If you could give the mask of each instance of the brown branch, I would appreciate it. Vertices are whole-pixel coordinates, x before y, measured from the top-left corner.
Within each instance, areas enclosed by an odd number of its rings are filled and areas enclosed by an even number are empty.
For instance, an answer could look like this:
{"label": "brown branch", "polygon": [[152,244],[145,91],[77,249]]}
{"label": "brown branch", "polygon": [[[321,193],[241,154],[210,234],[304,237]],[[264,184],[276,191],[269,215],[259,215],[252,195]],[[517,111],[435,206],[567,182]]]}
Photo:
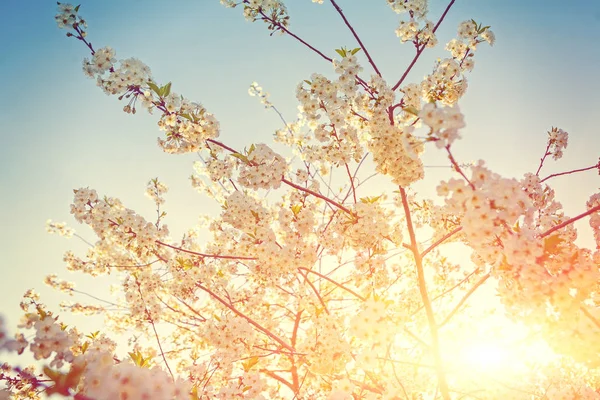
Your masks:
{"label": "brown branch", "polygon": [[201,257],[212,258],[222,259],[245,260],[255,260],[258,258],[252,257],[224,255],[207,254],[196,252],[179,247],[165,243],[161,241],[156,241],[157,244],[168,247],[175,250],[194,255]]}
{"label": "brown branch", "polygon": [[555,226],[545,232],[541,235],[540,234],[540,238],[543,238],[560,229],[584,217],[594,213],[600,211],[600,205],[599,205],[595,207],[594,207],[587,211],[581,214]]}
{"label": "brown branch", "polygon": [[303,267],[299,267],[298,269],[306,271],[314,274],[332,283],[338,287],[345,290],[353,295],[362,301],[364,301],[367,299],[350,289],[334,280],[316,271]]}
{"label": "brown branch", "polygon": [[431,338],[431,349],[433,353],[440,390],[444,400],[450,400],[449,389],[440,352],[438,330],[434,313],[427,289],[422,259],[421,255],[419,251],[412,219],[406,192],[404,188],[400,186],[400,192],[406,219],[407,226],[411,242],[411,248],[415,261],[417,272],[419,291],[426,311]]}
{"label": "brown branch", "polygon": [[[417,52],[413,59],[397,83],[393,86],[392,90],[395,91],[404,81],[425,48],[427,43],[423,43],[420,48],[417,49]],[[433,33],[435,33],[443,20],[452,6],[456,0],[451,0],[440,18],[433,29]]]}
{"label": "brown branch", "polygon": [[296,351],[293,347],[286,343],[284,341],[249,317],[244,314],[228,303],[215,293],[211,290],[198,283],[196,286],[207,293],[216,300],[232,311],[236,315],[244,319],[264,334],[278,343],[283,347],[293,353],[296,353]]}
{"label": "brown branch", "polygon": [[330,0],[332,4],[336,10],[340,15],[344,21],[346,25],[350,30],[357,41],[361,48],[364,52],[369,62],[372,66],[378,76],[381,76],[381,73],[372,59],[366,47],[362,42],[360,38],[351,25],[344,14],[342,10],[338,5],[335,0]]}
{"label": "brown branch", "polygon": [[280,23],[272,19],[265,14],[261,9],[259,12],[263,18],[279,28],[279,29],[288,34],[316,53],[320,56],[326,60],[331,63],[332,59],[311,45],[295,34],[290,31],[284,26]]}
{"label": "brown branch", "polygon": [[449,145],[444,148],[447,150],[448,156],[455,171],[459,173],[465,180],[473,190],[477,190],[476,189],[473,183],[469,180],[460,167],[460,166],[454,158],[451,152],[450,147]]}
{"label": "brown branch", "polygon": [[421,253],[421,257],[424,258],[424,256],[434,249],[443,242],[455,234],[462,230],[462,227],[459,227],[446,234],[431,245]]}
{"label": "brown branch", "polygon": [[341,210],[353,216],[354,214],[347,208],[341,204],[329,198],[311,190],[298,185],[282,177],[281,181],[286,184],[299,190],[310,194],[323,200],[330,204],[335,206]]}

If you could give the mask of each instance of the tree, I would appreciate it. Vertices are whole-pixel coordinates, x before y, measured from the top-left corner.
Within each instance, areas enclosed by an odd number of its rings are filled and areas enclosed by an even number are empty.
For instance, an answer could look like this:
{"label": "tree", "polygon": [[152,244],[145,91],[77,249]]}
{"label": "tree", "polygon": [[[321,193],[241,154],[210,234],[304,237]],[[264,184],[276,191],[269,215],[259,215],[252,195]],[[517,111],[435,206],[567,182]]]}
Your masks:
{"label": "tree", "polygon": [[[36,359],[50,361],[40,372],[6,365],[1,377],[16,398],[35,398],[42,391],[79,399],[262,398],[333,399],[598,398],[599,345],[595,339],[600,325],[597,299],[600,252],[576,246],[574,222],[587,217],[600,244],[600,193],[591,197],[576,217],[566,217],[550,185],[554,177],[600,169],[600,162],[556,174],[544,175],[541,170],[550,157],[560,160],[569,135],[560,128],[551,129],[537,170],[517,179],[503,178],[479,162],[462,165],[451,152],[465,124],[457,103],[466,91],[466,74],[473,68],[475,52],[481,44],[493,44],[495,39],[490,27],[469,19],[458,25],[458,36],[445,46],[450,55],[437,63],[421,83],[404,82],[423,52],[437,44],[436,31],[455,2],[451,0],[437,21],[429,21],[426,1],[387,1],[394,11],[407,15],[395,32],[402,41],[414,44],[415,56],[397,81],[385,81],[368,48],[335,0],[329,1],[354,37],[358,47],[336,49],[332,58],[291,31],[286,6],[279,0],[221,1],[227,6],[240,7],[248,20],[265,22],[269,31],[287,36],[334,66],[335,77],[313,74],[295,89],[302,113],[296,121],[287,122],[256,82],[249,91],[282,118],[282,128],[275,134],[276,145],[251,143],[242,151],[220,139],[219,120],[204,107],[172,91],[172,84],[155,82],[148,66],[134,58],[118,60],[112,47],[93,47],[77,5],[59,4],[58,25],[88,49],[92,58],[84,60],[84,71],[107,93],[125,101],[124,112],[135,114],[140,108],[159,114],[160,146],[167,153],[199,153],[201,158],[191,184],[221,205],[222,211],[177,239],[170,237],[162,207],[167,187],[157,179],[149,180],[147,192],[156,205],[157,217],[151,222],[124,205],[119,199],[99,196],[93,188],[76,189],[71,211],[77,221],[91,226],[98,239],[83,258],[70,252],[64,257],[69,269],[93,275],[118,273],[123,286],[113,310],[102,306],[73,305],[71,310],[103,313],[107,319],[106,332],[85,333],[63,324],[32,290],[24,296],[25,328],[36,330],[32,341],[21,332],[12,340],[0,334],[2,347],[22,354],[28,347]],[[411,188],[426,176],[422,155],[427,147],[439,152],[455,176],[437,184],[438,199],[423,198]],[[128,328],[137,333],[125,360],[107,333],[121,333]],[[494,294],[492,281],[500,302],[473,307],[473,297]],[[74,286],[51,275],[45,281],[57,289],[72,293]],[[66,236],[74,234],[67,226],[49,221],[48,229]],[[450,257],[454,247],[471,259],[459,264]],[[211,240],[203,244],[197,230],[210,231]],[[295,156],[289,160],[272,148],[278,146]],[[367,79],[364,67],[374,71]],[[368,185],[374,175],[378,185]]]}

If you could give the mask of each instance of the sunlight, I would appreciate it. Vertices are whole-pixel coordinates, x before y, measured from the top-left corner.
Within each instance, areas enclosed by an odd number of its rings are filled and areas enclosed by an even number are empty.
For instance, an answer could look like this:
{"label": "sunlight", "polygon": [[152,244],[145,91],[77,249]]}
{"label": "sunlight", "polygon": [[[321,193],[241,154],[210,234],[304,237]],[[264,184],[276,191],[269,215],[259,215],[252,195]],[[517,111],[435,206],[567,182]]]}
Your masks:
{"label": "sunlight", "polygon": [[495,343],[478,343],[468,347],[464,351],[463,358],[464,362],[474,367],[488,369],[492,368],[494,369],[506,364],[510,359],[508,350]]}

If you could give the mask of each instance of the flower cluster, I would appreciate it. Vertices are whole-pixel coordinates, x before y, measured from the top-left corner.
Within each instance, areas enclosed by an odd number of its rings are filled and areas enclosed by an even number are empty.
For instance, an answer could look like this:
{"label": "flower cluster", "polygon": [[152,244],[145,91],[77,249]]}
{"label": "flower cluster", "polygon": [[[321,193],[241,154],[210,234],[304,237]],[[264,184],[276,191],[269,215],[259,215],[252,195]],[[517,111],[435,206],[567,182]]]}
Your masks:
{"label": "flower cluster", "polygon": [[74,201],[71,207],[71,212],[77,221],[88,224],[95,232],[101,240],[100,246],[106,245],[115,246],[134,251],[138,256],[144,258],[153,255],[156,249],[156,241],[166,237],[169,233],[167,226],[163,225],[159,228],[130,209],[126,209],[118,199],[112,198],[99,199],[96,191],[85,188],[74,190]]}
{"label": "flower cluster", "polygon": [[400,38],[402,42],[412,42],[417,46],[424,46],[427,48],[434,48],[437,44],[437,39],[434,32],[434,24],[430,21],[425,21],[423,27],[419,28],[419,22],[411,18],[409,21],[400,21],[399,27],[396,30],[396,36]]}
{"label": "flower cluster", "polygon": [[458,106],[450,107],[437,107],[432,103],[427,103],[422,109],[419,115],[425,125],[430,126],[430,134],[433,137],[438,148],[449,148],[455,140],[461,138],[457,131],[465,126],[462,114]]}
{"label": "flower cluster", "polygon": [[[593,231],[593,233],[596,243],[597,249],[600,250],[600,213],[593,213],[590,218],[589,223]],[[596,193],[590,197],[586,204],[587,209],[589,210],[595,207],[600,206],[600,193]]]}
{"label": "flower cluster", "polygon": [[152,199],[157,206],[164,204],[165,200],[163,196],[168,191],[168,187],[162,182],[158,181],[158,178],[155,178],[148,181],[146,190],[145,194],[151,199]]}
{"label": "flower cluster", "polygon": [[46,231],[51,234],[58,234],[61,236],[68,238],[72,237],[75,232],[72,228],[68,227],[65,222],[56,222],[49,219],[46,222]]}
{"label": "flower cluster", "polygon": [[259,97],[261,101],[261,103],[266,107],[264,108],[268,108],[272,107],[272,103],[268,100],[269,94],[268,92],[264,92],[261,86],[259,86],[257,82],[253,82],[250,87],[248,91],[249,95],[254,97],[255,96]]}
{"label": "flower cluster", "polygon": [[90,351],[82,378],[83,382],[83,394],[89,398],[100,400],[125,399],[135,400],[152,399],[179,400],[189,399],[191,386],[187,380],[178,379],[174,382],[170,376],[159,367],[149,368],[140,367],[130,362],[121,362],[117,364],[113,361],[113,354],[105,351]]}
{"label": "flower cluster", "polygon": [[398,14],[408,12],[411,16],[421,19],[427,15],[428,11],[428,0],[387,0],[389,6]]}
{"label": "flower cluster", "polygon": [[548,147],[546,152],[552,156],[555,161],[561,158],[563,154],[563,150],[567,148],[568,142],[568,133],[561,129],[553,127],[548,133]]}
{"label": "flower cluster", "polygon": [[289,17],[287,13],[287,9],[283,2],[279,0],[247,0],[242,3],[239,3],[234,0],[220,0],[223,5],[230,8],[234,8],[240,4],[244,4],[244,17],[249,21],[253,22],[257,20],[262,20],[268,24],[268,29],[274,32],[284,32],[289,23]]}
{"label": "flower cluster", "polygon": [[244,161],[239,170],[238,182],[243,186],[256,190],[260,188],[264,189],[279,188],[282,178],[287,171],[287,162],[282,156],[274,152],[268,145],[262,144],[252,145]]}
{"label": "flower cluster", "polygon": [[55,15],[55,20],[57,23],[59,28],[63,29],[65,28],[80,29],[88,27],[86,23],[78,14],[79,6],[74,6],[70,4],[62,3],[57,3],[59,13]]}

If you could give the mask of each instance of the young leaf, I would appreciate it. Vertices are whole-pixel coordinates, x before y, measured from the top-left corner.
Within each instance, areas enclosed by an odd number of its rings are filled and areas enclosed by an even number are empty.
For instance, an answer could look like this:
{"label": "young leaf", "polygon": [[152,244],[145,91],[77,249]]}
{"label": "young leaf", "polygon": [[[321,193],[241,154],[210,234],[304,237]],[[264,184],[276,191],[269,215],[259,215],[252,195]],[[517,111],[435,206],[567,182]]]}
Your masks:
{"label": "young leaf", "polygon": [[171,82],[169,82],[162,88],[163,96],[164,97],[170,96],[169,95],[171,91]]}
{"label": "young leaf", "polygon": [[161,90],[157,85],[150,81],[147,82],[147,83],[150,88],[159,96],[161,96]]}
{"label": "young leaf", "polygon": [[343,49],[335,49],[335,50],[341,57],[345,57],[346,55],[346,51]]}

